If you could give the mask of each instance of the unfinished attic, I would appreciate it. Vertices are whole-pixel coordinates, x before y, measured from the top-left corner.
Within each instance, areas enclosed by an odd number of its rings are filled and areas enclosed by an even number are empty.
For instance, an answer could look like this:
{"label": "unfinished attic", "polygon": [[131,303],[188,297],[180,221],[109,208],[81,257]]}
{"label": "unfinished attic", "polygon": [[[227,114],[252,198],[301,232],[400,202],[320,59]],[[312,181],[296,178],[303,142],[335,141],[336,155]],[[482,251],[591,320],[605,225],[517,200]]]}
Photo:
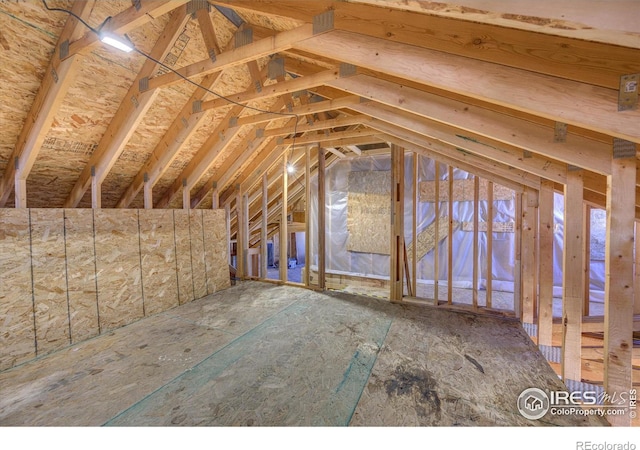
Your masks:
{"label": "unfinished attic", "polygon": [[[638,146],[640,142],[640,1],[515,1],[461,0],[457,3],[391,0],[209,0],[28,0],[0,2],[0,425],[403,426],[637,426],[635,393],[640,383],[640,270]],[[560,392],[582,413],[553,413]]]}

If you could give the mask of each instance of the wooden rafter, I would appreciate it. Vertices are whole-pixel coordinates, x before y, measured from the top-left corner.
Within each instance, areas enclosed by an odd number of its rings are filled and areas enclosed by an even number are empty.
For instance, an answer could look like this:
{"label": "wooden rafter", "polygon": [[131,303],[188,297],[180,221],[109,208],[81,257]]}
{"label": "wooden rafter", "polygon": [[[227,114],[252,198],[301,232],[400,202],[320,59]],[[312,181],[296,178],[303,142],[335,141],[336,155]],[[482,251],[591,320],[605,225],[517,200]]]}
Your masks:
{"label": "wooden rafter", "polygon": [[453,100],[419,90],[365,75],[359,75],[354,77],[337,80],[329,84],[350,93],[375,100],[379,102],[471,133],[470,138],[479,140],[486,137],[532,152],[605,174],[610,170],[610,158],[606,144],[570,133],[565,142],[553,142],[554,129],[515,117],[481,108],[475,107],[460,101]]}
{"label": "wooden rafter", "polygon": [[[219,71],[254,60],[271,55],[280,51],[291,48],[295,43],[314,36],[312,26],[305,25],[296,29],[282,32],[274,36],[267,37],[241,47],[223,53],[217,56],[215,62],[210,59],[197,62],[177,70],[180,75],[189,78],[200,76]],[[168,73],[163,75],[157,76],[149,80],[149,89],[171,85],[184,81],[181,77],[174,73]]]}
{"label": "wooden rafter", "polygon": [[[608,45],[579,37],[575,39],[538,33],[542,27],[527,30],[481,23],[477,20],[491,14],[468,14],[458,13],[458,18],[435,16],[444,12],[437,8],[431,12],[426,4],[420,7],[420,11],[406,11],[407,1],[399,8],[390,8],[386,0],[378,5],[357,4],[352,2],[282,0],[265,0],[258,2],[247,0],[215,1],[240,10],[245,9],[270,15],[289,17],[311,23],[313,16],[329,9],[333,11],[335,29],[365,34],[369,36],[480,60],[609,88],[617,89],[620,74],[640,72],[640,42],[636,25],[635,48]],[[633,13],[633,7],[627,6],[627,14],[622,10],[611,11],[605,6],[609,20],[615,20],[616,24],[606,29],[609,34],[624,22],[630,23],[628,15]],[[554,3],[553,8],[546,6],[545,17],[562,9]],[[520,7],[529,11],[542,2],[537,2]],[[559,23],[555,28],[546,28],[553,33],[559,33],[562,27]],[[581,11],[583,16],[596,17],[590,12]],[[526,25],[526,16],[517,25]],[[501,2],[510,6],[515,2]],[[425,21],[425,12],[430,15]]]}
{"label": "wooden rafter", "polygon": [[[190,98],[185,104],[168,129],[154,149],[152,154],[139,171],[119,201],[117,207],[128,207],[141,190],[146,176],[150,187],[155,185],[179,154],[182,148],[208,115],[206,111],[193,114],[193,103],[202,101],[208,93],[206,89],[211,89],[224,72],[217,72],[205,76],[199,84],[205,89],[196,88]],[[234,43],[232,38],[226,45],[225,51],[231,50]],[[255,61],[250,61],[247,66],[257,68]]]}
{"label": "wooden rafter", "polygon": [[[600,132],[635,142],[640,142],[640,131],[636,125],[640,122],[640,111],[627,111],[623,114],[618,113],[618,91],[611,89],[593,86],[586,86],[582,83],[508,67],[394,42],[350,32],[333,31],[296,43],[295,48],[330,57],[352,64],[438,88],[453,91],[469,97],[498,104],[512,109]],[[531,86],[535,86],[535,95],[531,96]],[[348,47],[343,42],[351,42]],[[496,85],[504,87],[496,90]]]}
{"label": "wooden rafter", "polygon": [[[159,65],[153,60],[147,59],[123,99],[117,111],[89,161],[81,173],[65,203],[65,207],[76,207],[93,181],[94,186],[102,183],[126,146],[130,138],[157,96],[159,91],[155,89],[143,91],[139,88],[141,80],[148,79]],[[165,29],[158,39],[150,54],[155,60],[163,60],[182,31],[189,17],[186,13],[186,9],[181,8],[174,11]],[[93,194],[93,206],[95,208],[100,208],[99,195]]]}
{"label": "wooden rafter", "polygon": [[[155,0],[142,2],[139,8],[132,6],[112,18],[104,27],[102,31],[114,34],[125,34],[149,22],[186,4],[190,0]],[[79,53],[85,53],[89,51],[94,47],[101,44],[99,38],[94,32],[86,32],[83,37],[70,44],[69,51],[69,57]]]}
{"label": "wooden rafter", "polygon": [[[13,189],[15,184],[24,184],[31,170],[46,136],[51,127],[53,118],[72,84],[79,69],[81,58],[75,56],[62,61],[60,57],[60,49],[62,44],[76,39],[86,28],[73,17],[69,16],[59,38],[39,89],[23,126],[0,183],[0,207],[4,207]],[[72,12],[82,18],[87,19],[96,0],[74,2]],[[16,207],[26,207],[26,198],[18,193],[16,197]]]}

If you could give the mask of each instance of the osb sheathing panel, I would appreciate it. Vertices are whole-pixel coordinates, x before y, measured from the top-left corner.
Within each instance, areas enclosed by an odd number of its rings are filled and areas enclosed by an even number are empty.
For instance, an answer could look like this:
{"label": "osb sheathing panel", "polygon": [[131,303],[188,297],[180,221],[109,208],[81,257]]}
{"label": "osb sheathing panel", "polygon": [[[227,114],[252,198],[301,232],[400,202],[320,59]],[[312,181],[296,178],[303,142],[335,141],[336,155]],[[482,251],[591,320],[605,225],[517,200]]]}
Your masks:
{"label": "osb sheathing panel", "polygon": [[203,226],[203,210],[197,209],[189,211],[189,223],[191,242],[192,270],[193,275],[194,295],[196,299],[201,298],[207,295],[207,278],[205,260]]}
{"label": "osb sheathing panel", "polygon": [[[66,14],[49,14],[43,7],[41,2],[34,1],[24,2],[12,2],[2,1],[0,5],[0,28],[3,39],[0,45],[0,78],[2,85],[0,92],[0,122],[2,129],[0,136],[0,171],[4,172],[8,160],[14,147],[42,80],[58,36],[62,29],[66,20]],[[59,2],[62,7],[68,6],[70,2]]]}
{"label": "osb sheathing panel", "polygon": [[30,209],[31,233],[31,250],[33,281],[33,294],[35,310],[35,324],[38,356],[49,353],[70,344],[69,313],[67,294],[65,252],[64,219],[64,209]]}
{"label": "osb sheathing panel", "polygon": [[144,316],[144,307],[142,293],[140,259],[140,246],[138,228],[138,210],[111,210],[95,210],[95,239],[99,313],[102,332],[125,325]]}
{"label": "osb sheathing panel", "polygon": [[29,211],[25,209],[0,209],[0,370],[6,369],[36,356],[31,270]]}
{"label": "osb sheathing panel", "polygon": [[140,240],[140,249],[142,257],[142,278],[145,301],[145,314],[149,315],[169,309],[178,305],[178,295],[173,215],[173,210],[141,210],[139,216]]}
{"label": "osb sheathing panel", "polygon": [[[417,260],[419,261],[428,253],[435,248],[435,221],[434,221],[418,234],[416,249]],[[448,234],[448,230],[449,218],[446,216],[441,216],[438,221],[438,243],[447,238]],[[410,264],[412,260],[412,252],[408,251],[412,247],[412,242],[407,242],[406,244],[408,252],[407,253],[407,258]],[[459,225],[458,221],[453,221],[453,230],[457,229]]]}
{"label": "osb sheathing panel", "polygon": [[[465,179],[463,180],[454,180],[453,184],[454,198],[457,201],[474,201],[474,179]],[[435,202],[435,181],[424,181],[419,183],[419,198],[421,202]],[[501,185],[494,184],[494,201],[507,201],[513,199],[514,191]],[[487,201],[488,186],[489,182],[485,179],[481,179],[479,185],[479,201]],[[440,181],[440,201],[447,201],[448,195],[448,181]]]}
{"label": "osb sheathing panel", "polygon": [[353,252],[389,254],[390,218],[390,199],[391,171],[363,171],[361,172],[350,172],[348,178],[347,227],[349,234],[347,245],[347,250]]}
{"label": "osb sheathing panel", "polygon": [[194,300],[194,295],[190,236],[189,223],[189,213],[185,210],[173,210],[175,231],[175,241],[179,296],[179,303],[183,304]]}
{"label": "osb sheathing panel", "polygon": [[209,294],[213,293],[230,286],[230,280],[227,253],[228,255],[226,230],[225,211],[220,209],[214,210],[202,210],[203,216],[205,242],[205,257],[207,277],[207,290]]}
{"label": "osb sheathing panel", "polygon": [[65,223],[67,274],[67,278],[69,309],[69,314],[71,322],[71,338],[74,343],[82,341],[99,334],[100,330],[98,316],[98,309],[96,284],[93,210],[81,209],[64,209]]}

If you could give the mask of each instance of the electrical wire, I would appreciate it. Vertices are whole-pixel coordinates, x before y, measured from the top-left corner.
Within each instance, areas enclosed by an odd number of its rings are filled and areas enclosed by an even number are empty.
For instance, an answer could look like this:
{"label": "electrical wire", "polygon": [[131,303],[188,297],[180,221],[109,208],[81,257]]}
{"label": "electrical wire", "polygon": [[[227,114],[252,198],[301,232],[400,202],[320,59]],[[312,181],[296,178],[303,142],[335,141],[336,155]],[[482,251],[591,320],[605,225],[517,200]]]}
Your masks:
{"label": "electrical wire", "polygon": [[[190,79],[171,67],[167,65],[141,50],[131,43],[133,50],[140,55],[171,72],[190,84],[211,94],[227,102],[253,111],[287,117],[295,117],[296,120],[294,126],[293,138],[291,152],[292,154],[295,147],[295,139],[297,132],[298,123],[301,117],[298,113],[271,111],[243,104],[216,92]],[[97,29],[93,27],[72,11],[63,8],[49,7],[46,0],[42,0],[44,7],[49,11],[63,12],[70,15],[80,22],[100,38],[101,30],[112,18],[111,16],[107,17]]]}

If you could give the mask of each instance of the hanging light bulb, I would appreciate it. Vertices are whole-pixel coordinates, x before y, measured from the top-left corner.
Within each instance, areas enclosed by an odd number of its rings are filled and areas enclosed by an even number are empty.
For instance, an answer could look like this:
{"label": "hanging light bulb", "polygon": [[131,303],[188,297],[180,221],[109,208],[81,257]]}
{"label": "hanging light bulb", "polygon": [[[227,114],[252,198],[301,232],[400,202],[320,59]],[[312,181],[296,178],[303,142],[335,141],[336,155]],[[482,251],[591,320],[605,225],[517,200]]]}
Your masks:
{"label": "hanging light bulb", "polygon": [[292,163],[288,163],[287,166],[287,171],[289,174],[293,174],[295,172],[295,168],[293,164]]}

